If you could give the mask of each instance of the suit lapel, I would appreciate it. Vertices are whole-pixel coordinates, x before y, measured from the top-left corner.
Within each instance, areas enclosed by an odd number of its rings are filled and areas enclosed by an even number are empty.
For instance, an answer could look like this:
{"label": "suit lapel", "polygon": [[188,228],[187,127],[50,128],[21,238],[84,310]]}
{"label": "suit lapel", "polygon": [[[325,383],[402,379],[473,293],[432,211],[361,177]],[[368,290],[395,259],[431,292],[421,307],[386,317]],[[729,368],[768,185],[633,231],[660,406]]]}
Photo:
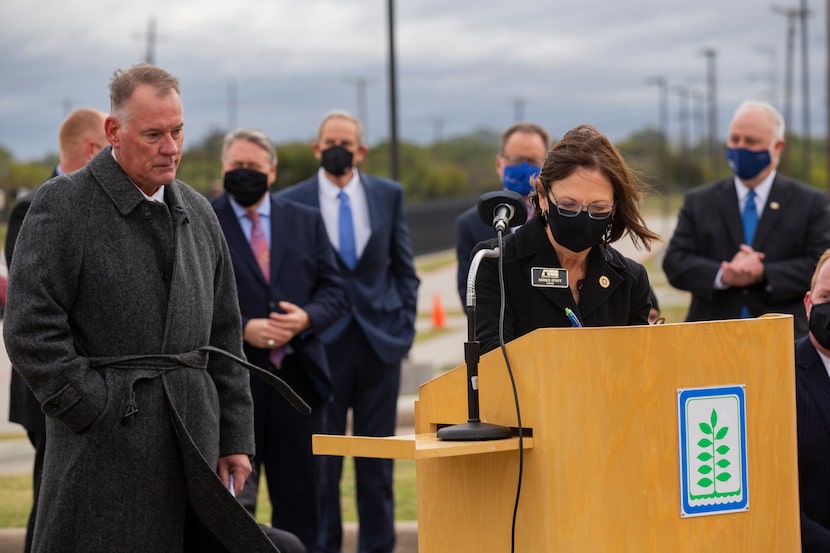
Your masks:
{"label": "suit lapel", "polygon": [[803,391],[813,397],[814,404],[820,407],[820,416],[828,433],[830,433],[830,379],[820,357],[810,341],[809,336],[798,343],[796,359],[800,359],[796,369],[803,384]]}
{"label": "suit lapel", "polygon": [[771,235],[777,224],[782,212],[788,206],[793,192],[792,187],[787,182],[782,180],[776,175],[771,187],[770,192],[758,223],[756,234],[754,241],[754,249],[762,251],[766,241]]}
{"label": "suit lapel", "polygon": [[717,184],[717,201],[718,211],[726,227],[731,238],[736,246],[744,242],[743,229],[741,214],[733,179],[726,179]]}
{"label": "suit lapel", "polygon": [[[371,177],[360,173],[360,180],[363,187],[366,200],[370,227],[370,236],[355,266],[355,271],[362,264],[365,252],[372,252],[376,249],[373,244],[380,230],[381,226],[382,217],[385,212],[384,208],[389,209],[382,200],[379,190],[371,185]],[[345,266],[338,255],[338,259],[344,268]]]}
{"label": "suit lapel", "polygon": [[254,255],[249,241],[243,232],[235,213],[226,196],[224,196],[221,204],[217,210],[217,216],[221,225],[224,230],[229,249],[238,253],[238,258],[242,260],[249,270],[264,284],[266,284],[265,278]]}
{"label": "suit lapel", "polygon": [[583,317],[591,314],[607,301],[614,291],[623,281],[622,275],[604,259],[610,255],[605,246],[601,245],[592,249],[589,254],[585,282],[578,307]]}
{"label": "suit lapel", "polygon": [[283,207],[269,194],[269,200],[271,203],[271,221],[270,266],[271,284],[272,288],[277,281],[278,271],[281,265],[282,259],[285,253],[284,241],[279,238],[289,235],[289,223],[286,219]]}

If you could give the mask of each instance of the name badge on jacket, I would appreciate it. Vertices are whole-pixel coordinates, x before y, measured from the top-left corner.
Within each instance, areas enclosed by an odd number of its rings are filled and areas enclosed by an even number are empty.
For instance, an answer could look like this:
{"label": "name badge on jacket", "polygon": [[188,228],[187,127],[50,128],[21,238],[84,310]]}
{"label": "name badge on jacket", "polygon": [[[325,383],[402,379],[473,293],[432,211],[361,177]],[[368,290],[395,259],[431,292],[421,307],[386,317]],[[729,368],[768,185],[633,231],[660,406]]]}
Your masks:
{"label": "name badge on jacket", "polygon": [[531,267],[531,285],[535,287],[560,288],[568,288],[569,284],[568,279],[568,270],[561,268]]}

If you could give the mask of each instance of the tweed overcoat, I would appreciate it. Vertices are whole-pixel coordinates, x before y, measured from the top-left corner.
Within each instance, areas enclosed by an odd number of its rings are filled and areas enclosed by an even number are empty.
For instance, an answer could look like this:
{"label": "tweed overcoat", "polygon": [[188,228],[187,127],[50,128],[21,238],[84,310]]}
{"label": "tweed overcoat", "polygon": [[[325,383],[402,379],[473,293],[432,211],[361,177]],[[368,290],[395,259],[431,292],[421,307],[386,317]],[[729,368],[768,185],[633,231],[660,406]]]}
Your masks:
{"label": "tweed overcoat", "polygon": [[36,552],[182,552],[187,506],[222,544],[216,551],[275,551],[269,541],[222,485],[215,473],[218,456],[254,453],[249,375],[244,368],[223,356],[198,350],[208,345],[241,357],[241,327],[234,278],[226,244],[209,202],[179,180],[165,186],[165,204],[148,201],[121,170],[107,146],[82,170],[51,180],[39,188],[21,230],[11,271],[4,335],[10,359],[28,383],[47,415],[47,443],[34,546]]}

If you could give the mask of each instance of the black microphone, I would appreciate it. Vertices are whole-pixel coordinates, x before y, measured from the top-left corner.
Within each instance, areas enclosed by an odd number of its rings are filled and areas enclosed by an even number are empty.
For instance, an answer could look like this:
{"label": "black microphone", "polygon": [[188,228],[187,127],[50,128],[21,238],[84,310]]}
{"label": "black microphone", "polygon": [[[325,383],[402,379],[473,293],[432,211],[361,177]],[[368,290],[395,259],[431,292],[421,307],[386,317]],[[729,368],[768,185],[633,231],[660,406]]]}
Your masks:
{"label": "black microphone", "polygon": [[486,192],[480,197],[477,208],[479,216],[484,223],[492,227],[498,232],[503,232],[509,227],[521,225],[527,220],[527,209],[525,200],[520,194],[507,190]]}

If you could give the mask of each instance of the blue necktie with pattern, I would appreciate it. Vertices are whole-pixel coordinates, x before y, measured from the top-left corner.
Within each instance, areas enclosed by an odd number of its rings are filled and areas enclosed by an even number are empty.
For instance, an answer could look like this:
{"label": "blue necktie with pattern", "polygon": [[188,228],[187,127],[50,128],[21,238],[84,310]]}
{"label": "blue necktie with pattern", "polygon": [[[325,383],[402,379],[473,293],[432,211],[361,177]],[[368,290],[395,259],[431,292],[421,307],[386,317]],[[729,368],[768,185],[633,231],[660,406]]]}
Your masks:
{"label": "blue necktie with pattern", "polygon": [[357,260],[353,220],[349,197],[345,192],[341,190],[338,195],[340,202],[338,217],[339,249],[339,253],[342,259],[348,268],[352,270],[355,268]]}
{"label": "blue necktie with pattern", "polygon": [[[755,199],[756,195],[755,190],[750,190],[746,200],[742,215],[742,220],[744,235],[744,243],[751,246],[756,232],[758,221],[758,213]],[[743,305],[741,312],[741,318],[751,318],[751,314],[747,306]]]}

